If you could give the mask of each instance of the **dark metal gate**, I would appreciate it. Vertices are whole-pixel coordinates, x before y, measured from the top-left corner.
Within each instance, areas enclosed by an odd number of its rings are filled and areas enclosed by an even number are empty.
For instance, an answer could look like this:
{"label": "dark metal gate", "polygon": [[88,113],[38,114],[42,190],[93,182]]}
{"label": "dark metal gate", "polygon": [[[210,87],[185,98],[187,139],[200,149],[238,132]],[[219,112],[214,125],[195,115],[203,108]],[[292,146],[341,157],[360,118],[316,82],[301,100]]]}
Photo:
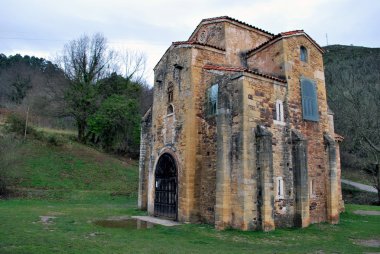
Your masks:
{"label": "dark metal gate", "polygon": [[155,193],[154,212],[155,216],[165,217],[172,219],[177,219],[177,170],[175,162],[172,156],[165,153],[160,157],[156,167],[155,176]]}

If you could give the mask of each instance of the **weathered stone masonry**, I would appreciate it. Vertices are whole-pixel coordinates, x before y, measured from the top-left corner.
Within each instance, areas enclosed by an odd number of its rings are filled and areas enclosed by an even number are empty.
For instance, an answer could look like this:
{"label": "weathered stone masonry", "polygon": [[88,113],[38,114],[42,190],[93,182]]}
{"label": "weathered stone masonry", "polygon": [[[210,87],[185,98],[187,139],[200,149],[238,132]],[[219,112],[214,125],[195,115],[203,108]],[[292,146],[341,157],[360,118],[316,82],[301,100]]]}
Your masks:
{"label": "weathered stone masonry", "polygon": [[[164,209],[165,217],[184,222],[201,222],[214,224],[218,229],[230,227],[245,230],[272,230],[278,227],[305,227],[312,223],[326,221],[337,224],[343,204],[341,199],[339,145],[335,139],[332,113],[328,112],[321,47],[302,30],[287,32],[275,35],[228,17],[203,19],[188,40],[172,44],[155,67],[154,101],[152,107],[143,118],[141,136],[139,198],[138,204],[141,209],[147,209],[150,214],[163,216],[154,207]],[[165,179],[165,167],[172,172]],[[158,164],[160,168],[160,177],[155,177]]]}

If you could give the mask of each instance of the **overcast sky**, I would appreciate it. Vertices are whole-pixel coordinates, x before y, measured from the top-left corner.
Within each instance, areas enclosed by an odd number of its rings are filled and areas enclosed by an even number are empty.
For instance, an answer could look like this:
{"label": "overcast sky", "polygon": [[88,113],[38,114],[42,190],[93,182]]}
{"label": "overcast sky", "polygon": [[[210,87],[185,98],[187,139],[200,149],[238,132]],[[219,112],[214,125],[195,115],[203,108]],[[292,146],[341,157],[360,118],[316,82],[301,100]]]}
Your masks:
{"label": "overcast sky", "polygon": [[43,57],[51,60],[62,49],[64,44],[85,34],[92,35],[98,31],[107,37],[111,47],[122,49],[126,48],[145,52],[148,59],[147,73],[148,81],[152,85],[153,68],[162,55],[173,41],[186,40],[202,19],[226,15],[276,34],[280,32],[297,29],[303,29],[323,47],[327,44],[326,33],[329,45],[337,44],[373,47],[380,47],[380,0],[223,0],[194,0],[190,1],[170,0],[143,0],[137,1],[123,0],[0,0],[0,52],[7,55],[19,53]]}

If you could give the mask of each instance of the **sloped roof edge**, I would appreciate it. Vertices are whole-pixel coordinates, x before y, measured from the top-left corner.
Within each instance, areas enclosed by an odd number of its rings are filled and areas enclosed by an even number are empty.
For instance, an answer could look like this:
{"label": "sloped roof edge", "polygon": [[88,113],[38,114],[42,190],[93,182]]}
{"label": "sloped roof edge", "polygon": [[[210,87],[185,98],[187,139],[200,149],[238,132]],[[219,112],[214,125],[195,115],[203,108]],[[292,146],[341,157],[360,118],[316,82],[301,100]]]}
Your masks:
{"label": "sloped roof edge", "polygon": [[172,45],[196,45],[205,46],[220,50],[225,51],[225,49],[220,47],[215,46],[204,43],[202,43],[194,41],[175,41],[177,42],[172,42]]}
{"label": "sloped roof edge", "polygon": [[209,22],[220,22],[222,21],[235,22],[245,26],[256,30],[269,36],[269,37],[273,37],[275,35],[267,31],[254,26],[239,20],[232,18],[228,16],[220,16],[218,17],[217,17],[202,19],[190,36],[189,39],[197,32],[202,25],[203,24]]}
{"label": "sloped roof edge", "polygon": [[252,74],[269,79],[282,83],[287,83],[287,81],[283,79],[265,74],[257,71],[251,70],[247,68],[242,67],[226,66],[222,66],[209,64],[205,64],[207,65],[203,66],[203,69],[210,70],[228,71],[237,72],[244,72]]}
{"label": "sloped roof edge", "polygon": [[247,57],[251,56],[252,54],[257,52],[263,49],[279,40],[290,37],[294,36],[298,36],[302,35],[306,37],[309,41],[311,41],[318,50],[322,53],[324,53],[324,49],[314,40],[306,33],[305,34],[304,30],[292,30],[294,31],[289,31],[280,33],[274,36],[274,37],[258,46],[257,47],[250,50],[246,52]]}

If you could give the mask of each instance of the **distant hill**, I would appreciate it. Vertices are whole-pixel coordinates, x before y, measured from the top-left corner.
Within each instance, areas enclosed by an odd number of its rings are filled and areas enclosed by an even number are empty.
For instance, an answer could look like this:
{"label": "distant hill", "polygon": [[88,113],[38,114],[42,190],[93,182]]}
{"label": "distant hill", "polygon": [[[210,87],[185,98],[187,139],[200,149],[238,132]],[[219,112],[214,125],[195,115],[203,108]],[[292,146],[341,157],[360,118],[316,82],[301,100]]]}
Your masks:
{"label": "distant hill", "polygon": [[27,55],[23,56],[17,54],[10,57],[0,53],[0,108],[5,108],[17,111],[26,111],[27,107],[34,116],[49,117],[62,117],[64,112],[63,96],[69,84],[62,70],[56,65],[45,59]]}
{"label": "distant hill", "polygon": [[342,160],[342,164],[347,167],[364,168],[371,167],[370,164],[376,163],[376,156],[370,146],[366,139],[368,139],[375,145],[380,146],[380,56],[380,48],[371,48],[354,46],[334,45],[325,47],[324,61],[326,84],[328,96],[328,104],[334,113],[335,125],[335,131],[345,137],[345,139],[341,146]]}

